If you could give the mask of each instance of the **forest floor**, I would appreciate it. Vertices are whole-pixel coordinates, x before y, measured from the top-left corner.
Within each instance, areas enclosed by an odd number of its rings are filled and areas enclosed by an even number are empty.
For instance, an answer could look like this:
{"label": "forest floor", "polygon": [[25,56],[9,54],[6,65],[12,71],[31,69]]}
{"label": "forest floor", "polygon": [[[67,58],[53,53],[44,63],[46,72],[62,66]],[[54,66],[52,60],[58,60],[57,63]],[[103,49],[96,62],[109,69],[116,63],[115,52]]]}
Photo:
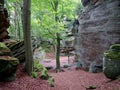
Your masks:
{"label": "forest floor", "polygon": [[[62,69],[65,71],[57,73],[56,73],[54,69],[55,69],[56,65],[55,63],[55,59],[50,52],[49,54],[48,52],[47,57],[44,61],[39,61],[45,66],[51,66],[54,68],[50,70],[49,69],[49,74],[53,76],[55,80],[54,85],[54,87],[50,87],[47,81],[48,80],[42,80],[39,78],[35,78],[35,79],[30,77],[25,73],[24,68],[24,64],[19,65],[18,69],[16,73],[16,80],[12,82],[0,82],[0,90],[120,90],[120,80],[115,80],[113,81],[105,77],[103,73],[93,73],[87,72],[81,69],[76,70],[75,67],[76,63],[74,61],[74,57],[72,56],[70,57],[70,61],[69,63],[71,66],[67,68],[63,68],[63,66],[68,64],[68,58],[63,56],[61,56],[60,60]],[[85,87],[89,87],[91,86],[95,86],[97,88],[95,89],[88,89]]]}

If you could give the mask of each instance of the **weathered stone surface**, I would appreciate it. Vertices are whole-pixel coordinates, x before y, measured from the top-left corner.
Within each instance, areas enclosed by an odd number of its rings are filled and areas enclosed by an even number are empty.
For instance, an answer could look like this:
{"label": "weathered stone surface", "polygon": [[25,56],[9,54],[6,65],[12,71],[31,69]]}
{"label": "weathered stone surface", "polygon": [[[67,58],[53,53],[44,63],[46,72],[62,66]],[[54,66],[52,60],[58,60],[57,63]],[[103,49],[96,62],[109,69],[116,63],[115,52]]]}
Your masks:
{"label": "weathered stone surface", "polygon": [[11,81],[15,79],[15,74],[17,67],[19,63],[18,59],[16,58],[15,58],[8,56],[0,56],[0,81]]}
{"label": "weathered stone surface", "polygon": [[[97,72],[98,68],[102,69],[101,65],[102,67],[103,52],[108,49],[111,44],[120,43],[120,11],[119,13],[120,7],[120,0],[97,0],[96,4],[92,4],[91,2],[95,0],[93,0],[86,4],[84,8],[79,15],[78,20],[79,20],[78,35],[76,35],[76,41],[75,45],[77,57],[78,61],[79,59],[81,63],[83,68],[92,72]],[[97,69],[96,67],[97,65]],[[94,67],[96,68],[93,68]]]}
{"label": "weathered stone surface", "polygon": [[16,58],[12,57],[12,53],[8,47],[3,43],[0,42],[0,81],[10,81],[15,79],[15,74],[17,67],[19,63],[19,60]]}
{"label": "weathered stone surface", "polygon": [[7,30],[8,27],[9,29],[10,23],[8,17],[8,13],[6,9],[5,9],[3,4],[0,3],[0,41],[3,41],[5,39],[9,39],[11,37],[7,34],[9,34]]}
{"label": "weathered stone surface", "polygon": [[120,74],[120,59],[113,60],[108,58],[104,57],[103,64],[103,71],[106,77],[112,79],[117,79],[117,78]]}
{"label": "weathered stone surface", "polygon": [[[25,60],[25,50],[24,41],[22,40],[23,41],[10,42],[8,40],[8,43],[6,43],[7,47],[12,51],[14,57],[18,58],[20,62],[24,62]],[[32,42],[32,47],[33,53],[36,47],[36,43],[33,39]]]}

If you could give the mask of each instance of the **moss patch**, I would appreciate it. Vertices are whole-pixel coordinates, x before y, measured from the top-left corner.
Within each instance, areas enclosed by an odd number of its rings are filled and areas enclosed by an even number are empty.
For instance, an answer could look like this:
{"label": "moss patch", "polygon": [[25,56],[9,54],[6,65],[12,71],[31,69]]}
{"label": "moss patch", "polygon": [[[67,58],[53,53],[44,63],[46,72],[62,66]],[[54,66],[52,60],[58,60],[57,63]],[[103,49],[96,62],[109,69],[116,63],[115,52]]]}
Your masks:
{"label": "moss patch", "polygon": [[104,56],[110,59],[114,60],[118,59],[116,60],[120,60],[120,44],[113,44],[115,45],[111,45],[109,50],[108,50],[104,52]]}
{"label": "moss patch", "polygon": [[115,44],[110,46],[110,50],[112,50],[119,51],[120,53],[120,44]]}
{"label": "moss patch", "polygon": [[120,52],[111,50],[108,50],[104,52],[104,56],[110,59],[114,60],[115,59],[120,60]]}
{"label": "moss patch", "polygon": [[5,44],[0,42],[0,50],[5,50],[10,51],[10,50]]}

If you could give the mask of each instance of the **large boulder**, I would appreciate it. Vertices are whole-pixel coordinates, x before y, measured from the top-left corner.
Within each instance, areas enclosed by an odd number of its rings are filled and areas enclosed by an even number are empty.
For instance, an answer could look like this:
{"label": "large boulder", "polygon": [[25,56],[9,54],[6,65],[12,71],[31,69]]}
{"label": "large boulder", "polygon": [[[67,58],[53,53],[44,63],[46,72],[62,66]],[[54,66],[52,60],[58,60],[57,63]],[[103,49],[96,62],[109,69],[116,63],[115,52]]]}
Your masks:
{"label": "large boulder", "polygon": [[120,77],[120,44],[115,44],[111,46],[110,49],[104,52],[103,66],[103,71],[106,77],[112,79],[117,79],[118,77],[119,75]]}
{"label": "large boulder", "polygon": [[0,81],[11,81],[15,79],[15,73],[17,69],[17,67],[19,63],[18,59],[16,58],[15,58],[8,56],[0,56]]}
{"label": "large boulder", "polygon": [[12,57],[12,54],[9,48],[7,48],[5,44],[0,42],[0,81],[11,81],[15,79],[15,73],[17,69],[18,63],[19,65],[19,60],[16,58]]}

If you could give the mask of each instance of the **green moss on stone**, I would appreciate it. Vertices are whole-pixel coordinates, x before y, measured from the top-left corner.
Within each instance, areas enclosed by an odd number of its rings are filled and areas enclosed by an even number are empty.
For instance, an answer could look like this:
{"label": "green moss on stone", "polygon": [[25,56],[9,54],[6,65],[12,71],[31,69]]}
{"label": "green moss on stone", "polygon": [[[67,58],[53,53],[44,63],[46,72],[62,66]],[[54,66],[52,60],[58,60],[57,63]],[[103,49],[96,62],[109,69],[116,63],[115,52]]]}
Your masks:
{"label": "green moss on stone", "polygon": [[113,50],[120,52],[120,44],[115,44],[110,46],[110,50],[112,50],[115,51]]}
{"label": "green moss on stone", "polygon": [[108,50],[104,52],[104,56],[110,59],[115,60],[115,59],[120,60],[120,44],[115,44],[110,46],[110,50]]}
{"label": "green moss on stone", "polygon": [[10,50],[5,44],[0,42],[0,50],[6,50],[10,51]]}
{"label": "green moss on stone", "polygon": [[110,46],[110,50],[108,50],[104,52],[103,65],[103,71],[106,77],[112,79],[116,79],[120,74],[120,44],[115,44]]}
{"label": "green moss on stone", "polygon": [[104,56],[110,59],[115,60],[115,59],[120,60],[120,52],[112,51],[113,50],[108,50],[104,52]]}

